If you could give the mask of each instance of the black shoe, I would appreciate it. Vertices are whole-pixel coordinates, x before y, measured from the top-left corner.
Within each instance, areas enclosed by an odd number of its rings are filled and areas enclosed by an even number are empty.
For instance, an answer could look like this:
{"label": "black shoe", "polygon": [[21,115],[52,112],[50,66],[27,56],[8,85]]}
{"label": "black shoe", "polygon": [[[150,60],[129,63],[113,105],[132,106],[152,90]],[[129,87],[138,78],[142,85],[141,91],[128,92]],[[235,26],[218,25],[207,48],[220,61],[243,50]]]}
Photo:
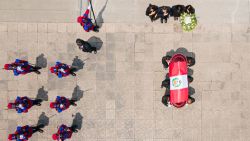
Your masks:
{"label": "black shoe", "polygon": [[77,133],[78,132],[77,127],[76,125],[72,125],[72,127],[70,127],[70,130],[75,133]]}
{"label": "black shoe", "polygon": [[76,74],[72,72],[71,74],[72,76],[76,76]]}
{"label": "black shoe", "polygon": [[41,129],[39,129],[38,132],[42,133],[45,132]]}
{"label": "black shoe", "polygon": [[37,70],[33,71],[37,74],[41,74],[42,73]]}
{"label": "black shoe", "polygon": [[42,67],[37,66],[33,67],[37,70],[41,69]]}
{"label": "black shoe", "polygon": [[77,130],[72,131],[75,133],[76,133],[79,131]]}
{"label": "black shoe", "polygon": [[99,32],[99,26],[95,26],[93,30],[95,32]]}
{"label": "black shoe", "polygon": [[97,29],[92,30],[95,32],[99,32],[99,30]]}
{"label": "black shoe", "polygon": [[34,100],[33,101],[33,105],[41,106],[41,102],[44,101],[40,99],[36,99]]}
{"label": "black shoe", "polygon": [[76,106],[78,105],[74,103],[78,100],[70,100],[70,105]]}

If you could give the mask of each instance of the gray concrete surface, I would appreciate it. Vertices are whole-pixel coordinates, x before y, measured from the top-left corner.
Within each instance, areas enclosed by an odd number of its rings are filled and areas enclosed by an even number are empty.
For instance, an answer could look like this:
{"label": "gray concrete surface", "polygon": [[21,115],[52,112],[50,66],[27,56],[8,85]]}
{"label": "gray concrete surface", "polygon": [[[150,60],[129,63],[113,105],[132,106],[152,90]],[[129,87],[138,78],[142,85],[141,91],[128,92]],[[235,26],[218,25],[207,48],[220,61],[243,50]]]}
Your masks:
{"label": "gray concrete surface", "polygon": [[[26,59],[34,64],[37,57],[43,54],[47,61],[47,67],[43,69],[41,75],[31,74],[15,77],[9,72],[0,69],[0,103],[1,107],[0,116],[0,140],[6,140],[8,134],[14,132],[16,125],[35,125],[43,111],[47,117],[57,114],[49,119],[49,125],[45,127],[43,134],[37,133],[32,136],[31,141],[50,141],[52,133],[56,132],[56,127],[62,123],[71,125],[76,115],[83,117],[81,130],[72,136],[72,141],[198,141],[249,141],[250,123],[250,112],[249,108],[250,92],[250,62],[249,5],[247,0],[233,1],[163,1],[158,0],[153,2],[158,5],[168,5],[180,3],[185,4],[192,4],[196,8],[199,24],[193,32],[188,33],[182,32],[179,23],[170,19],[168,24],[152,23],[144,15],[146,7],[150,1],[144,1],[140,0],[134,1],[109,0],[102,15],[104,22],[99,33],[85,33],[78,24],[74,23],[75,17],[80,11],[75,10],[79,7],[78,2],[66,1],[62,2],[56,1],[49,2],[32,1],[10,1],[0,0],[1,13],[15,13],[11,16],[0,14],[0,65],[3,66],[7,62],[11,62],[16,58]],[[191,85],[195,90],[196,103],[180,109],[165,107],[161,102],[161,98],[165,91],[159,87],[166,73],[161,64],[161,58],[166,52],[179,47],[183,47],[196,54],[196,64],[193,68],[194,81]],[[14,111],[4,109],[8,102],[12,101],[18,96],[36,97],[38,93],[43,92],[42,86],[48,93],[48,101],[44,101],[41,107],[34,107],[26,114],[18,114]],[[49,73],[49,67],[59,60],[71,65],[76,56],[86,64],[77,72],[77,76],[59,79]],[[77,93],[83,93],[83,97],[77,102],[78,106],[59,114],[49,108],[49,102],[53,101],[57,95],[65,96],[71,98],[78,85]],[[75,45],[75,39],[80,38],[87,40],[94,36],[99,37],[104,43],[96,55],[81,52]],[[105,1],[92,1],[98,14],[105,5]],[[48,14],[42,13],[39,17],[32,16],[41,11],[48,12]],[[40,5],[37,9],[33,8],[34,5]],[[100,40],[93,43],[100,45]]]}

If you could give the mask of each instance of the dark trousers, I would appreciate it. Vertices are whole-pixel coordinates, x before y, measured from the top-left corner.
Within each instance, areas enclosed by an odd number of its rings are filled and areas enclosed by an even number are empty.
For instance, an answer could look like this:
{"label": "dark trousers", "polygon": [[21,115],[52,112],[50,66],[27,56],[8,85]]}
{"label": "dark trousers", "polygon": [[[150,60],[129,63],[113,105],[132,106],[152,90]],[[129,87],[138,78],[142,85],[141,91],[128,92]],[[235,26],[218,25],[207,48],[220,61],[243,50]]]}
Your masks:
{"label": "dark trousers", "polygon": [[70,104],[71,105],[75,105],[75,102],[78,100],[69,100]]}
{"label": "dark trousers", "polygon": [[42,124],[38,125],[33,127],[31,127],[33,132],[34,133],[38,131],[44,131],[41,129],[45,126]]}

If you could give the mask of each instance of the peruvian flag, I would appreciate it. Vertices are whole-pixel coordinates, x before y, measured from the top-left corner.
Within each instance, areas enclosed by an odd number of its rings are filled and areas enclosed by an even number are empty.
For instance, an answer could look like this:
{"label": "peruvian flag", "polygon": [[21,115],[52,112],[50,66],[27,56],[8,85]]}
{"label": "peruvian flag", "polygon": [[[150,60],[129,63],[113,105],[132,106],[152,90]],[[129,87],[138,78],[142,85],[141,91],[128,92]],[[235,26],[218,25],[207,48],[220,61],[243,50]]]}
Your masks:
{"label": "peruvian flag", "polygon": [[169,69],[170,85],[170,103],[176,107],[181,107],[185,105],[188,99],[188,83],[187,72],[188,74],[187,67],[187,63],[186,58],[184,55],[180,54],[175,54],[170,61]]}

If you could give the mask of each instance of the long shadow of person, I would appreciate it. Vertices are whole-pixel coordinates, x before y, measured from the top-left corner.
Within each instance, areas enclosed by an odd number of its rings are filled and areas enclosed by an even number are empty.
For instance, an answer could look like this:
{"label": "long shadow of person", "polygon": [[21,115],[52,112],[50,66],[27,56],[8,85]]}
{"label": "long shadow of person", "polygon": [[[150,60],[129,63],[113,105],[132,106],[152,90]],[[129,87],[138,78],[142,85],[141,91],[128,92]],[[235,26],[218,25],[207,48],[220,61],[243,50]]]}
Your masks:
{"label": "long shadow of person", "polygon": [[83,69],[84,65],[85,65],[84,61],[78,58],[78,56],[74,56],[76,57],[73,59],[72,65],[72,69],[71,67],[72,71],[72,72],[76,72],[82,69]]}
{"label": "long shadow of person", "polygon": [[44,128],[44,127],[49,125],[49,117],[46,116],[44,112],[42,112],[42,113],[39,117],[39,119],[37,123],[37,125],[35,125],[31,126],[33,133],[38,132],[44,133],[43,132],[42,128]]}
{"label": "long shadow of person", "polygon": [[103,23],[104,23],[103,17],[102,16],[104,11],[105,11],[108,1],[109,0],[106,0],[105,4],[102,8],[98,14],[97,18],[96,19],[99,27],[101,28]]}
{"label": "long shadow of person", "polygon": [[36,66],[43,68],[46,68],[47,66],[47,60],[44,56],[44,54],[40,54],[37,58],[36,56]]}
{"label": "long shadow of person", "polygon": [[79,101],[83,96],[84,91],[82,91],[78,85],[74,88],[74,91],[73,91],[71,100]]}
{"label": "long shadow of person", "polygon": [[36,97],[36,99],[40,99],[44,101],[48,101],[48,91],[45,90],[43,85],[42,87],[38,89],[38,93]]}
{"label": "long shadow of person", "polygon": [[39,119],[37,125],[43,125],[44,127],[49,125],[49,117],[46,116],[45,112],[41,112],[43,113],[39,116]]}
{"label": "long shadow of person", "polygon": [[103,42],[99,37],[93,36],[90,38],[89,38],[87,42],[91,45],[91,46],[96,47],[97,50],[100,50],[103,44]]}
{"label": "long shadow of person", "polygon": [[79,113],[76,113],[76,115],[71,115],[74,117],[71,127],[73,131],[76,131],[81,130],[82,127],[83,117],[81,114],[82,113],[77,112]]}

